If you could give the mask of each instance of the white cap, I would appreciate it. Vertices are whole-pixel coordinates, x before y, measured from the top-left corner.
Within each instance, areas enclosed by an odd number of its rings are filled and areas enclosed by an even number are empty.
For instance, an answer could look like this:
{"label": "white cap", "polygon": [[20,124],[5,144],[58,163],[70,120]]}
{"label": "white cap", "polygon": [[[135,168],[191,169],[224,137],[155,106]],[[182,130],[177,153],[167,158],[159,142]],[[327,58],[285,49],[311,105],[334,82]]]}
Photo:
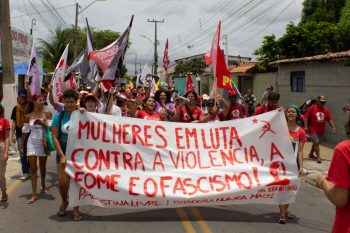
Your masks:
{"label": "white cap", "polygon": [[202,97],[203,100],[208,100],[209,98],[209,96],[207,94],[203,94]]}

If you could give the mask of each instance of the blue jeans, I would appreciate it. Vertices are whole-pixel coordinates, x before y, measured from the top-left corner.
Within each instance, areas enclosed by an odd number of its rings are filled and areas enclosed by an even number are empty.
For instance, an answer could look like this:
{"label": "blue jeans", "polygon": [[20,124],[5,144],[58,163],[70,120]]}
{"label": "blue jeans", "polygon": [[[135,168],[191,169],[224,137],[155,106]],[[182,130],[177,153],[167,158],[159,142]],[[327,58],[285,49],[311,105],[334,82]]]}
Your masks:
{"label": "blue jeans", "polygon": [[[22,171],[23,174],[29,174],[29,164],[28,162],[26,153],[22,153],[24,154],[20,154],[21,163]],[[16,134],[16,139],[19,152],[20,151],[21,137],[18,137]]]}

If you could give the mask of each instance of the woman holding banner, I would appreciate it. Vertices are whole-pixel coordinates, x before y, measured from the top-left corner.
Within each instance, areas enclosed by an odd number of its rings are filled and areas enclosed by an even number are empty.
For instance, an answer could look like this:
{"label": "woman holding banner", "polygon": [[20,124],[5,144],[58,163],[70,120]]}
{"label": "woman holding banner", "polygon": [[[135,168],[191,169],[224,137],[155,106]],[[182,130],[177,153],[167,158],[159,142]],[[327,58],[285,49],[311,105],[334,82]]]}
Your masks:
{"label": "woman holding banner", "polygon": [[186,93],[185,93],[184,97],[188,99],[188,101],[179,103],[176,112],[174,116],[174,121],[181,122],[191,123],[196,123],[200,122],[200,121],[203,116],[201,108],[197,106],[197,98],[198,96],[196,92],[192,90],[191,90]]}
{"label": "woman holding banner", "polygon": [[160,89],[156,91],[154,96],[155,98],[156,108],[156,112],[160,112],[165,114],[166,118],[166,120],[170,121],[171,120],[175,113],[175,107],[173,103],[171,101],[171,97],[169,92],[163,89]]}
{"label": "woman holding banner", "polygon": [[146,97],[143,102],[143,106],[142,110],[137,110],[137,107],[141,101],[141,97],[139,93],[138,95],[135,102],[133,104],[131,108],[130,115],[132,117],[134,117],[142,119],[153,120],[162,121],[165,117],[166,116],[162,115],[162,112],[156,112],[156,107],[155,98],[150,96]]}
{"label": "woman holding banner", "polygon": [[[76,105],[79,97],[77,92],[73,90],[68,90],[63,93],[63,102],[65,107],[64,111],[56,114],[53,119],[51,127],[52,137],[57,153],[56,159],[59,188],[59,191],[61,196],[62,202],[57,213],[58,216],[63,217],[66,213],[66,209],[68,205],[68,193],[70,181],[69,175],[65,173],[66,160],[65,156],[68,136],[68,132],[70,123],[70,118],[73,111],[76,110]],[[74,221],[81,221],[82,217],[79,211],[79,206],[74,207],[73,216]]]}
{"label": "woman holding banner", "polygon": [[47,157],[49,153],[45,148],[46,142],[46,129],[49,124],[48,122],[51,118],[51,113],[44,110],[44,97],[38,94],[32,95],[32,101],[28,103],[27,109],[27,113],[25,117],[25,122],[22,129],[22,141],[23,145],[19,148],[26,148],[26,153],[29,163],[32,188],[32,197],[28,200],[28,204],[32,204],[38,199],[37,190],[37,172],[38,168],[37,164],[37,160],[39,160],[39,164],[41,180],[41,187],[40,192],[44,193],[48,192],[47,191],[45,183],[46,169]]}
{"label": "woman holding banner", "polygon": [[[306,134],[303,128],[299,127],[297,123],[300,116],[300,111],[298,106],[294,105],[291,105],[287,107],[286,112],[287,126],[288,124],[289,134],[292,142],[293,148],[296,154],[296,160],[298,168],[298,175],[301,176],[303,175],[303,153],[304,143],[307,141]],[[293,216],[289,211],[288,213],[288,204],[284,205],[279,205],[280,215],[280,217],[278,223],[283,224],[287,223],[286,222],[286,218],[294,218],[294,214]]]}

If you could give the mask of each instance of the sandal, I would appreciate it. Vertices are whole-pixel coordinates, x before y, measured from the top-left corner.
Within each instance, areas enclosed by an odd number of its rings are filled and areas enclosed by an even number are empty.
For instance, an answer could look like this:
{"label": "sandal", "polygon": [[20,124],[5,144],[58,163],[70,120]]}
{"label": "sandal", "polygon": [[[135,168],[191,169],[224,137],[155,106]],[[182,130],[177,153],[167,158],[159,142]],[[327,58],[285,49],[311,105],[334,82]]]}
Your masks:
{"label": "sandal", "polygon": [[76,221],[81,221],[83,218],[79,211],[76,212],[75,210],[73,213],[73,220]]}
{"label": "sandal", "polygon": [[282,217],[280,217],[280,219],[278,221],[279,224],[286,224],[286,219]]}
{"label": "sandal", "polygon": [[46,188],[41,188],[40,191],[40,193],[44,193],[44,194],[48,193],[48,189]]}
{"label": "sandal", "polygon": [[317,163],[322,163],[322,161],[323,160],[319,159],[318,158]]}
{"label": "sandal", "polygon": [[2,195],[2,198],[1,196],[0,202],[7,202],[8,200],[8,195],[6,194],[7,195]]}
{"label": "sandal", "polygon": [[58,211],[57,214],[59,217],[64,217],[66,213],[67,205],[68,207],[68,201],[64,207],[61,206]]}
{"label": "sandal", "polygon": [[39,199],[37,198],[39,197],[31,197],[27,202],[27,204],[32,204]]}
{"label": "sandal", "polygon": [[317,158],[314,154],[310,154],[309,153],[308,158],[311,159],[315,160]]}

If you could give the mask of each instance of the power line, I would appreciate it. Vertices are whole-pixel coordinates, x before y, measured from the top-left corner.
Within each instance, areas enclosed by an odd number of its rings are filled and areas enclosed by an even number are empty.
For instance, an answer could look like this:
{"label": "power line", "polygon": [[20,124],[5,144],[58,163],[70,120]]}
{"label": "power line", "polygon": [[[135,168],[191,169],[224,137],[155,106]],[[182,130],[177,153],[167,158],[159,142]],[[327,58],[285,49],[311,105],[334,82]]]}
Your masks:
{"label": "power line", "polygon": [[46,1],[48,2],[50,6],[53,10],[54,15],[59,18],[64,25],[68,25],[67,24],[65,21],[56,10],[52,4],[49,0]]}
{"label": "power line", "polygon": [[[22,12],[19,2],[19,0],[17,0],[18,8],[19,8],[19,12]],[[24,22],[23,17],[21,17],[22,24],[23,28],[26,28]]]}
{"label": "power line", "polygon": [[[33,8],[33,4],[29,1],[29,2],[34,10],[36,11],[32,13],[29,13],[16,16],[12,16],[11,18],[17,18],[21,17],[26,16],[34,15],[47,12],[53,11],[53,9],[44,10],[42,11],[38,11],[34,6]],[[69,5],[62,7],[55,8],[55,10],[71,7],[76,5],[74,4],[71,5]]]}
{"label": "power line", "polygon": [[296,0],[292,0],[277,16],[265,27],[263,29],[253,36],[241,42],[237,42],[239,43],[235,45],[239,45],[246,42],[247,41],[249,41],[254,38],[265,30],[278,19],[280,15],[292,5],[295,1]]}

